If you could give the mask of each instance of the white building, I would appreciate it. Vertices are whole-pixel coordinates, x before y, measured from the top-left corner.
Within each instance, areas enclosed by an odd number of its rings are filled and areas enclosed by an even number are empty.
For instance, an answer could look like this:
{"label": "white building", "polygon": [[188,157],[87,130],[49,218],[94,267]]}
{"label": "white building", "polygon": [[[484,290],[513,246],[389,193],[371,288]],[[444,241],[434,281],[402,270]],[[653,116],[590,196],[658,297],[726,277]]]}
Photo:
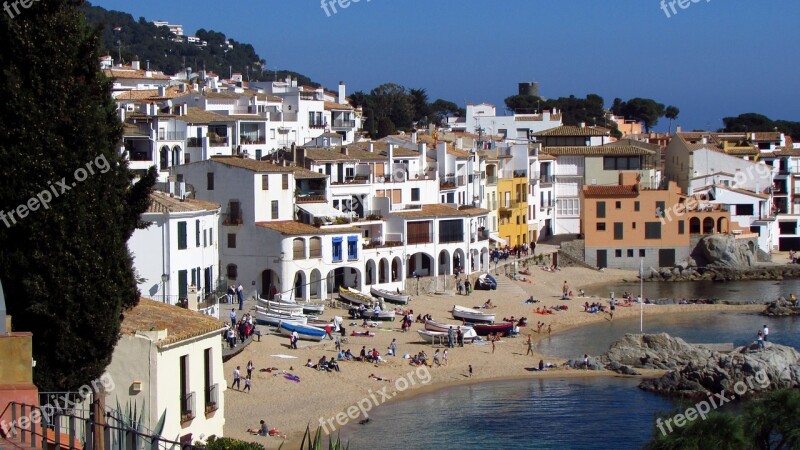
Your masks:
{"label": "white building", "polygon": [[129,405],[144,409],[143,428],[153,431],[163,414],[165,420],[161,435],[166,439],[192,443],[213,435],[222,436],[225,423],[225,404],[224,393],[227,387],[223,368],[221,338],[222,323],[215,319],[186,309],[143,298],[137,306],[124,313],[119,339],[106,372],[114,381],[115,386],[106,399],[106,405]]}
{"label": "white building", "polygon": [[191,285],[200,293],[212,293],[217,287],[216,282],[219,276],[219,260],[218,241],[220,208],[218,204],[192,199],[184,199],[156,191],[151,194],[151,203],[146,212],[142,214],[141,220],[150,224],[148,228],[135,230],[128,243],[140,281],[138,287],[143,294],[151,298],[174,305],[187,299]]}
{"label": "white building", "polygon": [[495,106],[487,103],[481,103],[476,105],[466,104],[466,116],[462,118],[449,118],[448,125],[453,131],[464,131],[468,133],[478,133],[491,136],[500,136],[507,141],[526,142],[530,140],[533,134],[561,126],[562,122],[561,114],[557,111],[545,111],[535,114],[498,115]]}

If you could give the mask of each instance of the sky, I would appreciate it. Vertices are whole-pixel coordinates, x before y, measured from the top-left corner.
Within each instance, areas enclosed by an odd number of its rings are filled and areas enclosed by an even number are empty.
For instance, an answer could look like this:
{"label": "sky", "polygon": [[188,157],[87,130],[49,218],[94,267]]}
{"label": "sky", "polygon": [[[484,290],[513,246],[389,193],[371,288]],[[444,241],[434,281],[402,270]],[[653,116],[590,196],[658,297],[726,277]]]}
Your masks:
{"label": "sky", "polygon": [[[504,112],[503,98],[517,93],[519,82],[539,81],[541,95],[548,98],[595,93],[603,97],[609,108],[614,98],[646,97],[681,109],[677,122],[684,130],[722,128],[722,118],[755,111],[773,119],[800,120],[800,91],[798,86],[800,34],[795,29],[800,13],[798,0],[663,0],[638,0],[496,0],[492,1],[450,0],[325,0],[326,9],[318,0],[181,1],[171,0],[94,0],[92,4],[129,13],[134,17],[182,24],[187,35],[201,28],[212,29],[241,42],[251,43],[270,69],[295,70],[332,89],[344,80],[348,91],[367,91],[388,81],[410,88],[426,88],[431,101],[442,98],[459,104],[489,102]],[[662,118],[655,130],[666,132],[668,121]]]}

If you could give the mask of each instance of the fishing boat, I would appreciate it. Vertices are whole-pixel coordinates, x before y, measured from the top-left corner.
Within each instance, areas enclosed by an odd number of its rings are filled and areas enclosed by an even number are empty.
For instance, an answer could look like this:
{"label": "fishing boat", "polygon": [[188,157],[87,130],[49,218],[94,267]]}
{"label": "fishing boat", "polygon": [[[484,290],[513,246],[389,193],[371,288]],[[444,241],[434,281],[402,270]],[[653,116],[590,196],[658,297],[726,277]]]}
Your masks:
{"label": "fishing boat", "polygon": [[474,288],[480,290],[497,290],[497,281],[490,275],[487,272],[486,274],[482,274],[475,280]]}
{"label": "fishing boat", "polygon": [[451,326],[455,331],[460,327],[464,333],[467,328],[472,328],[471,324],[464,325],[462,324],[445,324],[429,320],[425,322],[425,329],[429,331],[444,332],[448,332]]}
{"label": "fishing boat", "polygon": [[283,299],[270,300],[262,298],[258,298],[260,304],[275,310],[283,310],[295,312],[301,312],[305,314],[314,314],[318,315],[324,313],[325,306],[321,303],[302,302],[298,302],[293,299],[281,300]]}
{"label": "fishing boat", "polygon": [[300,324],[307,324],[307,317],[303,315],[284,314],[259,308],[257,306],[255,313],[255,320],[257,324],[276,326],[282,322],[288,322]]}
{"label": "fishing boat", "polygon": [[381,310],[376,317],[373,309],[367,309],[363,311],[358,311],[358,308],[351,308],[351,311],[355,311],[350,316],[359,316],[364,319],[383,321],[395,321],[396,314],[394,310]]}
{"label": "fishing boat", "polygon": [[454,318],[470,322],[483,322],[492,323],[495,321],[496,315],[491,313],[485,313],[472,309],[456,305],[453,305],[452,314]]}
{"label": "fishing boat", "polygon": [[397,304],[406,305],[410,301],[411,295],[403,292],[393,292],[388,290],[371,287],[370,290],[371,295],[375,297],[382,298],[387,302]]}
{"label": "fishing boat", "polygon": [[[426,330],[416,330],[422,339],[426,342],[447,344],[448,336],[448,332],[441,332]],[[474,330],[467,328],[465,332],[462,328],[463,334],[463,338],[464,342],[469,343],[474,342],[472,341],[478,337]]]}
{"label": "fishing boat", "polygon": [[339,287],[339,295],[342,300],[355,305],[363,305],[367,306],[373,303],[373,299],[370,297],[365,295],[358,291],[349,288]]}
{"label": "fishing boat", "polygon": [[503,322],[495,324],[475,324],[474,327],[475,332],[480,336],[486,336],[497,333],[503,336],[509,335],[513,329],[514,324],[511,322]]}
{"label": "fishing boat", "polygon": [[324,304],[320,304],[308,303],[304,302],[298,304],[302,306],[303,313],[306,314],[320,315],[324,313],[325,306]]}
{"label": "fishing boat", "polygon": [[303,306],[298,304],[292,303],[288,303],[272,301],[259,298],[257,306],[267,309],[271,311],[283,313],[288,314],[303,314]]}
{"label": "fishing boat", "polygon": [[285,322],[281,322],[278,326],[278,329],[281,334],[290,335],[296,331],[300,339],[316,341],[321,341],[322,339],[327,333],[322,329],[303,324]]}

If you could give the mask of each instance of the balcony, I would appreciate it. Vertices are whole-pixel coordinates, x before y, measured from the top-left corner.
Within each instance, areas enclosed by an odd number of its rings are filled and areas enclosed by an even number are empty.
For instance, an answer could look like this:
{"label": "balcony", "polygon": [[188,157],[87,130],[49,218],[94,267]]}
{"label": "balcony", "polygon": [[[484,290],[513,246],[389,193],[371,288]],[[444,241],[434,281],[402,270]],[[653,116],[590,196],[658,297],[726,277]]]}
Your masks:
{"label": "balcony", "polygon": [[215,411],[219,408],[219,385],[215,384],[206,388],[205,411],[206,414],[209,414]]}
{"label": "balcony", "polygon": [[354,120],[347,120],[337,119],[333,121],[333,128],[345,128],[350,129],[355,127],[356,125],[356,121]]}
{"label": "balcony", "polygon": [[195,404],[195,392],[191,392],[180,396],[180,423],[184,423],[188,422],[192,420],[196,417]]}
{"label": "balcony", "polygon": [[554,200],[550,200],[549,202],[546,201],[541,203],[540,208],[540,210],[550,209],[555,207],[555,202]]}
{"label": "balcony", "polygon": [[324,203],[327,201],[325,195],[300,195],[295,198],[295,202],[298,204],[317,203]]}
{"label": "balcony", "polygon": [[513,178],[526,178],[528,177],[527,172],[528,171],[522,170],[517,170],[513,171]]}
{"label": "balcony", "polygon": [[309,122],[308,127],[314,129],[322,129],[327,128],[328,124],[325,122]]}
{"label": "balcony", "polygon": [[500,209],[507,209],[505,210],[511,209],[515,209],[520,206],[520,202],[515,200],[513,201],[509,201],[500,206]]}
{"label": "balcony", "polygon": [[209,145],[212,147],[221,147],[228,146],[229,142],[227,137],[219,136],[213,136],[209,134],[208,136],[209,138]]}
{"label": "balcony", "polygon": [[496,176],[487,176],[487,185],[496,185],[498,180],[498,177]]}
{"label": "balcony", "polygon": [[264,145],[266,142],[266,138],[262,136],[260,137],[252,138],[245,136],[240,136],[240,140],[239,141],[241,145]]}
{"label": "balcony", "polygon": [[409,234],[407,237],[407,243],[411,245],[418,244],[428,244],[433,243],[432,239],[432,235],[428,233],[422,234]]}
{"label": "balcony", "polygon": [[243,224],[243,215],[241,211],[234,213],[228,213],[224,215],[223,224],[227,226],[237,226]]}
{"label": "balcony", "polygon": [[158,140],[177,141],[184,141],[186,138],[186,133],[181,131],[168,131],[166,132],[159,132],[158,136]]}
{"label": "balcony", "polygon": [[539,178],[539,182],[542,184],[551,184],[555,182],[555,178],[553,175],[547,174],[541,174]]}
{"label": "balcony", "polygon": [[457,185],[457,181],[455,176],[448,176],[440,179],[440,189],[455,189]]}
{"label": "balcony", "polygon": [[192,137],[187,139],[187,147],[192,147],[199,148],[203,146],[202,139],[203,138]]}
{"label": "balcony", "polygon": [[361,245],[364,250],[385,248],[400,247],[404,245],[404,243],[400,241],[386,241],[385,243],[381,243],[380,240],[375,240],[367,244]]}

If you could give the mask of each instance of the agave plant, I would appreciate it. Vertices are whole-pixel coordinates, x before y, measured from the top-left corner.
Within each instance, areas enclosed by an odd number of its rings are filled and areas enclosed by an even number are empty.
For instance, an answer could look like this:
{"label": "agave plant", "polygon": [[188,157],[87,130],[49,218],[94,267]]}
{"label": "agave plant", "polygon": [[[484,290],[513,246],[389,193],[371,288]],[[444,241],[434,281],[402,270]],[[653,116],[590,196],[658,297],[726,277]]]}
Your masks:
{"label": "agave plant", "polygon": [[[323,443],[322,429],[318,427],[316,431],[313,435],[310,429],[310,425],[308,425],[303,437],[300,448],[300,450],[323,450],[324,441]],[[338,434],[335,440],[330,436],[328,436],[328,450],[349,450],[349,444],[344,444],[341,440]],[[283,446],[282,443],[277,450],[281,450]]]}
{"label": "agave plant", "polygon": [[[140,410],[137,409],[137,403],[134,399],[133,403],[129,400],[126,405],[126,409],[122,409],[118,398],[114,417],[119,421],[119,427],[130,429],[143,436],[149,436],[153,439],[161,437],[165,425],[166,415],[166,410],[162,412],[158,422],[153,430],[147,430],[144,425],[144,419],[146,415],[145,404],[143,401]],[[176,437],[175,441],[179,440]]]}

